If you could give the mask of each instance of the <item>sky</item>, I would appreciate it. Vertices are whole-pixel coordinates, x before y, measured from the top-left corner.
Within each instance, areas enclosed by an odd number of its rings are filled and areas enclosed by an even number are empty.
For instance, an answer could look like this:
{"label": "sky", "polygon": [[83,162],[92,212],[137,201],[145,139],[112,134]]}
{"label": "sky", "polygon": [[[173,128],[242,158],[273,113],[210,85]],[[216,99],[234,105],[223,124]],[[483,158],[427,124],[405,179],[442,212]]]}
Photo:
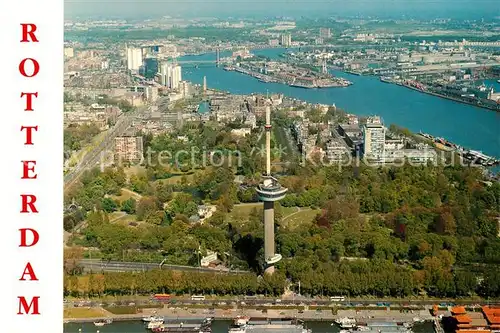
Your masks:
{"label": "sky", "polygon": [[297,17],[301,16],[314,17],[337,16],[353,16],[358,15],[391,18],[409,17],[422,18],[447,18],[474,19],[500,17],[500,0],[308,0],[204,0],[64,0],[66,18],[70,19],[78,17],[98,17],[132,19],[140,19],[167,16],[177,16],[186,18],[199,17],[269,17],[286,16]]}

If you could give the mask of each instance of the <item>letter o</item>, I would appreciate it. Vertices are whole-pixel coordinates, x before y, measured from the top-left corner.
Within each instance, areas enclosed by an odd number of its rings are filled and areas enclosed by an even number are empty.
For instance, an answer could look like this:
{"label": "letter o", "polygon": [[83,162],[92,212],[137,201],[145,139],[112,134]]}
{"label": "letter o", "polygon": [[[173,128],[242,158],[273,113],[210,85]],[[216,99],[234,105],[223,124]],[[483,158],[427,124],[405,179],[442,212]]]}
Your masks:
{"label": "letter o", "polygon": [[[33,77],[37,75],[40,69],[40,66],[36,59],[30,58],[26,58],[22,60],[19,65],[19,72],[25,77]],[[25,69],[26,63],[28,60],[32,62],[33,66],[33,73],[30,75],[27,74]]]}

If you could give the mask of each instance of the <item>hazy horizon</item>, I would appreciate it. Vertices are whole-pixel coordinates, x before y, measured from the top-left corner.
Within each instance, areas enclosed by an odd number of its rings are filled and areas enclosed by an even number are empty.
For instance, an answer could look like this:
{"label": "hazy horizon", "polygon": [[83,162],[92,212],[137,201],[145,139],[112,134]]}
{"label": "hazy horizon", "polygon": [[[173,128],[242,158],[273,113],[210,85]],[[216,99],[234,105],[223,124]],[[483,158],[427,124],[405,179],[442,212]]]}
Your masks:
{"label": "hazy horizon", "polygon": [[194,0],[181,1],[177,0],[107,0],[103,2],[95,0],[65,0],[65,15],[66,19],[99,17],[104,18],[138,19],[153,18],[164,16],[177,16],[186,18],[199,17],[252,17],[261,18],[266,17],[289,16],[298,17],[302,16],[311,17],[344,16],[372,16],[382,18],[421,18],[490,19],[500,17],[500,9],[499,0],[314,0],[310,1],[300,0],[273,0],[269,1],[259,0],[252,1],[244,0],[212,0],[208,1]]}

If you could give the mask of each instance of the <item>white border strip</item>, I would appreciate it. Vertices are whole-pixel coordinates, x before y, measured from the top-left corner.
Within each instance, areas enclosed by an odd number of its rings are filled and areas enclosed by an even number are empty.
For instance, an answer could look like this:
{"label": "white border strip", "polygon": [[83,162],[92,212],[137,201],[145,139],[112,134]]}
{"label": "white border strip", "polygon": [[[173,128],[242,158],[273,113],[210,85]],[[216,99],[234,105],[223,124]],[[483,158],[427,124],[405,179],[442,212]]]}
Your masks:
{"label": "white border strip", "polygon": [[[62,229],[63,199],[63,182],[62,177],[63,153],[63,0],[18,0],[0,2],[0,17],[2,24],[0,62],[2,69],[1,91],[3,116],[0,122],[0,133],[3,150],[0,161],[0,192],[2,231],[0,235],[0,243],[2,258],[1,284],[3,300],[0,304],[1,331],[10,333],[23,332],[63,332],[63,233]],[[35,59],[41,67],[38,74],[30,78],[23,77],[19,70],[19,63],[26,58]],[[39,236],[39,242],[30,247],[20,247],[22,228],[35,229]],[[38,213],[21,213],[21,194],[36,195],[35,207]],[[39,42],[22,42],[22,23],[31,23],[36,25],[35,35]],[[38,126],[38,130],[32,132],[33,145],[25,145],[27,130],[21,130],[21,126]],[[33,111],[25,111],[27,96],[21,97],[22,93],[38,92],[38,96],[32,98]],[[29,307],[20,311],[20,297],[24,297]],[[39,315],[34,314],[36,301],[32,302],[35,297],[39,297],[38,306]],[[27,61],[26,71],[33,72],[32,61]],[[27,243],[33,242],[32,232],[27,232]],[[25,171],[30,179],[22,179],[24,169],[34,169]],[[22,161],[37,161],[28,163],[23,167]],[[19,281],[24,276],[25,281]],[[37,281],[31,281],[36,276]]]}

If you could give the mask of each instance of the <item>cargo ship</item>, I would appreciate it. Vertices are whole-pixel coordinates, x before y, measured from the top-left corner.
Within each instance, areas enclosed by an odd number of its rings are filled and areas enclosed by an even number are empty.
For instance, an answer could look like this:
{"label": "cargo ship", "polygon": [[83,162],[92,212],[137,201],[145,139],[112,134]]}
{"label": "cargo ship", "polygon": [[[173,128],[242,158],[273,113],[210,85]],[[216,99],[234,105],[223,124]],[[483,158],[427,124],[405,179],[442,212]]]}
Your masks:
{"label": "cargo ship", "polygon": [[277,319],[261,318],[237,317],[229,329],[227,333],[312,333],[312,330],[305,328],[303,321],[295,318],[287,318]]}
{"label": "cargo ship", "polygon": [[156,333],[160,333],[164,332],[169,333],[211,333],[212,331],[211,324],[212,326],[212,318],[196,319],[189,318],[183,319],[178,318],[174,319],[165,318],[163,323],[157,323],[154,327],[150,328],[152,332]]}

